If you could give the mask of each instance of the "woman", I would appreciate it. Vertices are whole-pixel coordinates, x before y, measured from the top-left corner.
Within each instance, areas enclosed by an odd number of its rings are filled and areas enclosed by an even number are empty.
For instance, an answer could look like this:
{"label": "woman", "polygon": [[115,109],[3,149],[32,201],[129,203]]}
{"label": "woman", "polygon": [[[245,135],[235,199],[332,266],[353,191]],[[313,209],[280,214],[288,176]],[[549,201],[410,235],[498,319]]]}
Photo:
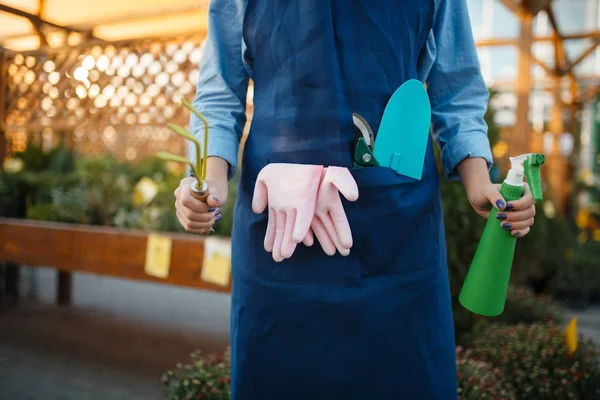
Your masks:
{"label": "woman", "polygon": [[[431,139],[428,144],[422,180],[412,180],[384,167],[352,168],[351,145],[354,138],[352,112],[362,114],[376,132],[387,102],[394,91],[410,78],[426,82],[432,109],[433,139],[441,148],[446,178],[462,180],[474,210],[486,219],[492,204],[501,210],[499,218],[515,236],[525,236],[533,223],[534,201],[530,195],[507,206],[487,174],[492,160],[484,119],[489,94],[480,73],[465,0],[355,0],[211,0],[208,35],[194,104],[210,121],[208,176],[211,195],[205,204],[189,196],[190,177],[183,180],[175,195],[179,220],[189,232],[207,233],[219,216],[218,208],[227,200],[227,182],[236,172],[238,146],[245,120],[244,112],[248,79],[254,82],[254,114],[250,133],[245,146],[233,228],[231,332],[232,360],[232,399],[456,399],[455,348],[438,177]],[[298,246],[291,258],[276,264],[263,246],[268,216],[252,213],[252,196],[260,169],[271,163],[286,163],[349,167],[361,193],[357,201],[344,203],[354,242],[349,256],[327,256],[319,246]],[[192,129],[201,137],[202,124],[193,118]]]}

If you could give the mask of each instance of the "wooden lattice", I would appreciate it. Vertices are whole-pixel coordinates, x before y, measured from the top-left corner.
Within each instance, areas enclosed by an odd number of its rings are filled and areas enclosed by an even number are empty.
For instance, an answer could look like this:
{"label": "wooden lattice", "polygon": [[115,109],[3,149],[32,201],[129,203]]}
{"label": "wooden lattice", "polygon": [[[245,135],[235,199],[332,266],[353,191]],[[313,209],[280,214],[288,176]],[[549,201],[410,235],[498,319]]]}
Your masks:
{"label": "wooden lattice", "polygon": [[88,43],[75,47],[26,53],[5,53],[2,58],[4,87],[4,114],[1,123],[5,134],[7,155],[23,149],[29,140],[41,143],[45,147],[52,147],[64,135],[78,152],[88,155],[112,153],[120,159],[132,161],[150,156],[160,149],[182,154],[188,145],[166,128],[166,122],[174,122],[187,126],[190,113],[179,104],[182,97],[191,100],[194,95],[203,51],[204,35],[197,35],[163,39],[147,39],[109,43],[103,42]]}

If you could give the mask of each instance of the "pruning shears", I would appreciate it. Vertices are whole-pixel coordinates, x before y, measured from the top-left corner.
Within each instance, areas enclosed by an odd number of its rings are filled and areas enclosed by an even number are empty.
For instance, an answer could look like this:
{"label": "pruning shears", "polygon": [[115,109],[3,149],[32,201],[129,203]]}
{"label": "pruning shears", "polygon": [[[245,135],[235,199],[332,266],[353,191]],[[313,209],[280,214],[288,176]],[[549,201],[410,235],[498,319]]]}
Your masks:
{"label": "pruning shears", "polygon": [[356,113],[352,113],[352,117],[355,128],[355,146],[353,160],[354,168],[368,167],[373,166],[380,166],[373,154],[374,148],[374,135],[372,129],[368,123],[363,117]]}

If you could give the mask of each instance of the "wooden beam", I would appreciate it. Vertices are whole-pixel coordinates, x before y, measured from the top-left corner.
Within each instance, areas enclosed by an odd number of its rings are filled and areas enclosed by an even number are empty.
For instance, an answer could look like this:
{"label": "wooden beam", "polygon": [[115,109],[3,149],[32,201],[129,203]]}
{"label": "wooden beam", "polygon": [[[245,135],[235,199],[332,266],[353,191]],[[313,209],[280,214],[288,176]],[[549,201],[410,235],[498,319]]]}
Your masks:
{"label": "wooden beam", "polygon": [[38,16],[18,9],[1,4],[0,5],[0,11],[1,11],[18,16],[28,19],[29,21],[41,23],[50,26],[54,28],[61,29],[69,31],[75,31],[69,28],[61,26],[42,19]]}
{"label": "wooden beam", "polygon": [[520,3],[514,0],[501,0],[501,3],[514,14],[520,19],[521,19],[525,18],[528,14],[525,10]]}
{"label": "wooden beam", "polygon": [[[101,25],[105,25],[129,22],[151,18],[199,11],[208,8],[209,1],[205,0],[201,0],[191,5],[187,4],[181,5],[176,3],[158,7],[149,7],[146,9],[141,9],[129,14],[117,17],[112,16],[107,18],[91,19],[86,19],[84,23],[73,24],[69,26],[74,29],[85,30],[89,30]],[[199,26],[204,25],[201,20],[199,22]]]}
{"label": "wooden beam", "polygon": [[41,43],[42,43],[43,46],[49,46],[49,44],[47,40],[45,35],[41,29],[41,28],[40,24],[30,21],[30,22],[37,33]]}
{"label": "wooden beam", "polygon": [[548,7],[550,3],[551,0],[522,0],[522,5],[525,10],[530,14],[534,16],[540,11]]}
{"label": "wooden beam", "polygon": [[556,75],[556,71],[548,66],[541,60],[532,54],[530,56],[533,62],[534,62],[543,69],[546,73],[547,74],[551,76]]}
{"label": "wooden beam", "polygon": [[546,10],[549,20],[554,31],[553,39],[554,47],[558,50],[556,59],[556,63],[555,67],[559,75],[571,75],[571,79],[576,80],[572,73],[572,67],[565,49],[564,41],[564,37],[561,33],[561,31],[551,3],[550,3]]}
{"label": "wooden beam", "polygon": [[36,31],[41,42],[43,46],[47,46],[49,45],[45,35],[42,30],[41,27],[41,22],[43,19],[45,8],[45,0],[38,0],[38,15],[37,13],[38,20],[36,21],[29,19],[30,22]]}
{"label": "wooden beam", "polygon": [[[489,39],[483,39],[476,42],[476,46],[480,47],[489,46],[509,46],[518,44],[518,38],[491,38]],[[587,39],[598,40],[600,39],[600,30],[595,31],[573,34],[567,35],[563,35],[562,37],[564,41],[575,40]],[[533,39],[534,42],[550,42],[554,40],[554,36],[538,36]]]}
{"label": "wooden beam", "polygon": [[57,305],[64,306],[71,305],[72,299],[72,273],[68,271],[63,271],[59,270],[57,273]]}
{"label": "wooden beam", "polygon": [[85,30],[82,30],[74,28],[53,23],[44,19],[37,15],[26,12],[15,8],[0,4],[0,11],[1,11],[21,17],[28,19],[34,26],[46,25],[54,28],[63,30],[68,32],[72,32],[85,33],[89,31]]}
{"label": "wooden beam", "polygon": [[[577,100],[580,98],[581,94],[581,89],[577,81],[575,81],[571,80],[570,85],[571,97],[571,101],[569,105],[572,111],[579,107],[577,107]],[[575,132],[574,128],[570,131]]]}
{"label": "wooden beam", "polygon": [[581,53],[579,57],[571,64],[568,72],[573,72],[573,69],[579,64],[586,58],[594,52],[600,43],[600,41],[597,41],[591,45],[585,50]]}
{"label": "wooden beam", "polygon": [[8,67],[5,56],[6,50],[0,46],[0,164],[3,163],[7,153],[5,131],[4,127],[6,116],[6,111],[8,106],[7,102],[8,88],[7,80],[8,82]]}
{"label": "wooden beam", "polygon": [[594,85],[596,86],[591,86],[586,89],[580,96],[578,100],[578,104],[582,105],[586,103],[595,99],[596,95],[600,93],[600,85]]}
{"label": "wooden beam", "polygon": [[493,47],[498,46],[496,47],[509,46],[514,46],[518,44],[518,39],[509,38],[503,39],[505,38],[487,38],[489,39],[484,39],[476,41],[476,46],[479,47]]}
{"label": "wooden beam", "polygon": [[551,196],[557,211],[557,215],[564,215],[566,202],[566,162],[560,154],[560,136],[564,131],[564,124],[560,82],[562,77],[555,77],[554,98],[551,114],[551,118],[549,126],[551,132],[553,136],[553,147],[551,152],[547,158],[547,163],[546,176],[552,190]]}
{"label": "wooden beam", "polygon": [[530,95],[532,88],[532,83],[531,68],[533,60],[532,54],[533,34],[533,17],[530,15],[526,15],[520,19],[520,35],[518,47],[518,65],[516,87],[517,104],[516,115],[516,122],[512,140],[512,151],[516,154],[524,154],[529,152],[531,129],[529,121]]}
{"label": "wooden beam", "polygon": [[[563,158],[560,152],[560,138],[564,131],[564,122],[562,94],[562,77],[570,70],[571,66],[567,56],[562,35],[551,4],[550,4],[546,10],[549,19],[554,31],[553,39],[554,47],[555,64],[557,73],[554,79],[554,85],[553,92],[554,96],[552,108],[550,124],[549,123],[550,131],[553,136],[553,147],[548,159],[548,165],[547,172],[549,177],[548,180],[552,189],[551,196],[555,205],[558,215],[564,215],[566,211],[566,200],[568,192],[568,188],[566,184],[567,178],[567,162]],[[570,73],[571,85],[577,84],[573,73]]]}

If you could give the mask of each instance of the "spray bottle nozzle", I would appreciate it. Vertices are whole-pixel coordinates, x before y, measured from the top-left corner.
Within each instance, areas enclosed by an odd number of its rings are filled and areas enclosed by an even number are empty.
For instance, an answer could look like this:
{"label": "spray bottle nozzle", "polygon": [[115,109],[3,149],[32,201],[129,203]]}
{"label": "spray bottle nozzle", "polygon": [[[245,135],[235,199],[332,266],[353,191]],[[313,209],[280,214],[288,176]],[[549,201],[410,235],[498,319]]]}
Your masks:
{"label": "spray bottle nozzle", "polygon": [[546,157],[542,154],[531,153],[510,158],[511,164],[511,168],[506,179],[506,183],[513,186],[522,186],[524,177],[526,178],[533,196],[537,203],[542,200],[542,196],[540,172],[540,168],[544,163]]}

